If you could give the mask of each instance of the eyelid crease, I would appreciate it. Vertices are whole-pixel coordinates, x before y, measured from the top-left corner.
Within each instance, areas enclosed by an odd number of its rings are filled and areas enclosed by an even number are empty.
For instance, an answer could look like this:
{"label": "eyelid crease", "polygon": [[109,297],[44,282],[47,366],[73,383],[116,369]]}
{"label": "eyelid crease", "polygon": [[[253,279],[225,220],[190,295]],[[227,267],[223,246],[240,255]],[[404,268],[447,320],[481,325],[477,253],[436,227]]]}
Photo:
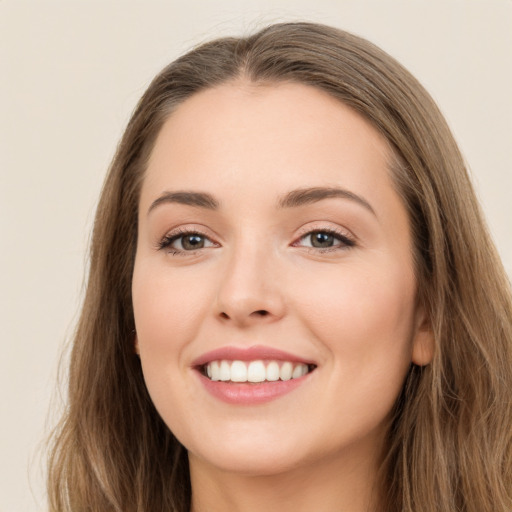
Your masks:
{"label": "eyelid crease", "polygon": [[298,237],[301,238],[309,234],[313,233],[324,232],[339,236],[346,239],[351,240],[354,244],[358,242],[358,237],[350,230],[346,228],[339,226],[325,225],[325,223],[321,221],[312,221],[301,227],[298,231]]}
{"label": "eyelid crease", "polygon": [[[351,248],[357,245],[357,238],[348,230],[337,227],[330,227],[320,226],[316,227],[308,226],[299,230],[299,235],[291,245],[293,247],[300,247],[299,242],[305,238],[315,233],[325,233],[333,236],[342,244],[323,248],[308,246],[302,246],[310,250],[320,252],[326,252]],[[171,247],[174,242],[180,238],[187,236],[197,235],[206,239],[215,247],[219,247],[221,245],[202,230],[197,228],[190,228],[178,227],[166,233],[162,238],[157,241],[155,250],[163,250]],[[201,247],[195,250],[186,250],[174,248],[168,252],[174,255],[193,255],[197,252],[210,247]]]}
{"label": "eyelid crease", "polygon": [[[161,238],[157,241],[156,246],[156,250],[163,250],[170,247],[176,240],[185,236],[198,235],[210,241],[214,245],[218,247],[219,243],[212,239],[212,237],[208,235],[201,230],[196,228],[190,229],[179,227],[174,230],[169,231]],[[177,249],[173,249],[173,254],[182,253],[186,253],[190,255],[203,248],[198,249],[189,251]]]}
{"label": "eyelid crease", "polygon": [[315,233],[324,233],[332,235],[340,241],[342,245],[340,246],[333,246],[325,248],[320,248],[305,246],[304,247],[308,249],[312,249],[316,251],[330,251],[338,249],[345,249],[353,247],[357,245],[356,237],[350,234],[343,230],[334,228],[324,228],[321,227],[317,228],[309,228],[302,233],[291,246],[300,247],[297,242],[299,242],[308,236],[310,236]]}

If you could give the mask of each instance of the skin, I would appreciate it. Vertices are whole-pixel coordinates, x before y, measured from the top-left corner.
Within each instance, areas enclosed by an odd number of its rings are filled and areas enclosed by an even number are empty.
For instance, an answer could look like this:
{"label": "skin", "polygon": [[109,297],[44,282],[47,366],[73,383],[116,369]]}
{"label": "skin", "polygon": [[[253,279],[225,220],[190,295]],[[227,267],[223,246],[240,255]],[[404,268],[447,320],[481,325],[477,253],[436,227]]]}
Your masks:
{"label": "skin", "polygon": [[[179,106],[162,128],[151,156],[141,192],[138,242],[133,279],[133,299],[137,334],[136,349],[140,356],[147,386],[158,412],[188,450],[193,494],[192,511],[319,511],[348,510],[355,512],[377,509],[379,488],[375,481],[391,410],[411,363],[428,364],[432,356],[432,338],[423,310],[417,305],[410,230],[406,210],[392,183],[388,166],[390,151],[387,142],[358,114],[321,91],[300,84],[254,85],[241,81],[200,92]],[[317,367],[296,390],[268,403],[241,406],[221,402],[206,391],[191,361],[208,351],[226,346],[247,347],[255,345],[272,346],[315,362]],[[337,187],[358,195],[371,207],[351,198],[331,197],[294,207],[279,207],[279,200],[292,190],[310,187]],[[165,201],[148,210],[163,193],[179,191],[206,192],[220,204],[217,210]],[[179,231],[199,232],[206,244],[199,250],[184,250],[183,238],[174,239],[172,247],[159,248],[162,239],[180,235]],[[337,234],[329,251],[314,248],[308,232],[333,229]]]}

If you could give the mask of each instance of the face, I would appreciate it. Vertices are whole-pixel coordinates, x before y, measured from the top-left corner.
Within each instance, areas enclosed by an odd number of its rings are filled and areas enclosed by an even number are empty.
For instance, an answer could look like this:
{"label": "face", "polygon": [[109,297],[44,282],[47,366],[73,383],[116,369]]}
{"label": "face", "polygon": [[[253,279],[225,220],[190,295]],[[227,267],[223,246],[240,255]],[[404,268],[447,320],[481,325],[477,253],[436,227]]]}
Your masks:
{"label": "face", "polygon": [[349,456],[370,457],[378,451],[390,413],[411,362],[427,364],[429,342],[422,311],[417,305],[410,232],[405,208],[391,181],[388,165],[391,156],[385,140],[358,114],[321,91],[299,84],[264,86],[236,83],[200,92],[183,103],[166,121],[155,144],[141,191],[138,242],[133,279],[133,300],[139,353],[148,390],[163,420],[189,451],[190,463],[249,474],[270,474],[329,461],[343,461]]}

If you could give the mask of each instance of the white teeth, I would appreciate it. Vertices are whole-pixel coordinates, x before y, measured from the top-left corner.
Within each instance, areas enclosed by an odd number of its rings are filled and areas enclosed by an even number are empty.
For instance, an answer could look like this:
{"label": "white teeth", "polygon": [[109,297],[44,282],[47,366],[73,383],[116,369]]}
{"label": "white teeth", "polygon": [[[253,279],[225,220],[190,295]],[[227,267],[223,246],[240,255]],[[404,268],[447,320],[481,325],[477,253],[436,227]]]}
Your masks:
{"label": "white teeth", "polygon": [[292,374],[292,378],[298,378],[302,376],[302,370],[300,366],[296,366],[293,370]]}
{"label": "white teeth", "polygon": [[308,365],[300,363],[294,363],[287,361],[281,363],[277,361],[269,361],[265,362],[261,360],[246,362],[237,360],[233,361],[224,360],[220,361],[212,361],[205,366],[205,374],[213,381],[249,382],[256,383],[267,381],[274,382],[279,380],[284,381],[301,377],[307,374],[309,370]]}
{"label": "white teeth", "polygon": [[284,362],[280,369],[280,379],[284,381],[289,380],[292,378],[293,367],[292,363],[288,362]]}
{"label": "white teeth", "polygon": [[227,381],[231,380],[231,376],[230,365],[227,361],[223,360],[220,364],[220,371],[219,376],[221,381]]}
{"label": "white teeth", "polygon": [[246,382],[247,380],[248,370],[246,365],[241,361],[233,361],[231,365],[231,380],[234,382]]}
{"label": "white teeth", "polygon": [[275,361],[271,361],[268,365],[266,369],[266,380],[269,381],[275,381],[279,380],[280,372],[278,363]]}
{"label": "white teeth", "polygon": [[266,373],[265,366],[263,361],[254,361],[249,364],[247,372],[247,380],[250,382],[261,382],[265,381],[266,377]]}
{"label": "white teeth", "polygon": [[217,361],[213,361],[212,363],[207,366],[207,374],[208,372],[208,368],[210,368],[211,374],[211,379],[212,381],[216,381],[220,380],[220,375],[219,362]]}

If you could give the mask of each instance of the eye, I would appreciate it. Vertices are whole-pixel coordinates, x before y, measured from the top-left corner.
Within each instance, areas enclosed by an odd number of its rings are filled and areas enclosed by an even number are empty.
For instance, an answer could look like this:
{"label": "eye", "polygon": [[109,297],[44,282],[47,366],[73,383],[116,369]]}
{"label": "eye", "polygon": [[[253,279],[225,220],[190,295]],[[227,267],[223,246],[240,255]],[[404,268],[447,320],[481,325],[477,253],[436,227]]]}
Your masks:
{"label": "eye", "polygon": [[303,236],[293,245],[312,248],[315,249],[341,249],[351,247],[355,245],[355,242],[346,235],[333,230],[316,230],[309,232]]}
{"label": "eye", "polygon": [[177,233],[172,233],[165,236],[158,245],[159,249],[167,249],[174,254],[188,252],[203,249],[203,248],[216,247],[217,245],[204,235],[198,232],[183,232],[181,231]]}

